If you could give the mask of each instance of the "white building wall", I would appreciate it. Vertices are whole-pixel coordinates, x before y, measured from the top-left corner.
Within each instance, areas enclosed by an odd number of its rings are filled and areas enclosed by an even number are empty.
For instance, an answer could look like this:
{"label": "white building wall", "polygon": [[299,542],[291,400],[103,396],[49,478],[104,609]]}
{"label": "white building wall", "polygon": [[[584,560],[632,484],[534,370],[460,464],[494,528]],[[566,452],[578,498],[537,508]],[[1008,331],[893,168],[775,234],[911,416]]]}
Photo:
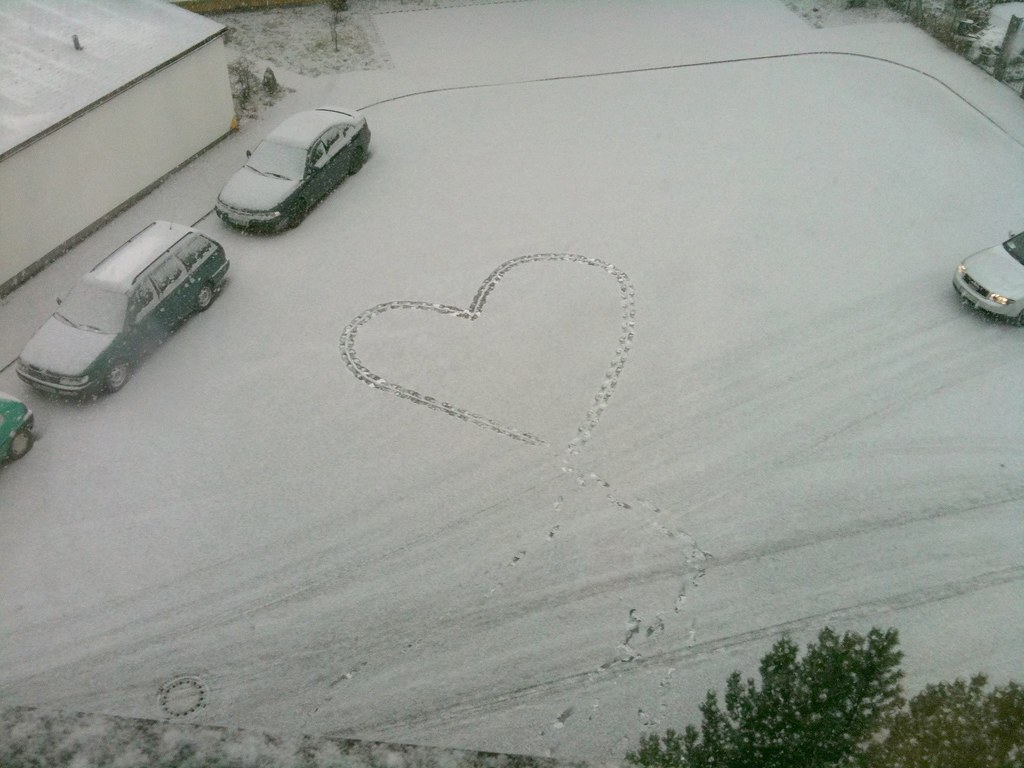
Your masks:
{"label": "white building wall", "polygon": [[0,285],[32,266],[227,133],[234,115],[222,35],[155,73],[0,162]]}

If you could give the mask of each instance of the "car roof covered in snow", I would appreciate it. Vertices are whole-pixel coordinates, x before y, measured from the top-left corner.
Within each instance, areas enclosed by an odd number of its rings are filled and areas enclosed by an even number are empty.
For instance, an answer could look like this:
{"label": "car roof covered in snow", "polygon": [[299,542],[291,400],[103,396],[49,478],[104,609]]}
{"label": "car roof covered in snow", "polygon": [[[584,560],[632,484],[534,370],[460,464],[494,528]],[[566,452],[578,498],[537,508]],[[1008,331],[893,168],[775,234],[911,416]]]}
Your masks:
{"label": "car roof covered in snow", "polygon": [[94,284],[98,284],[109,289],[125,292],[130,289],[136,277],[172,245],[193,230],[186,226],[164,221],[157,221],[149,225],[106,257],[82,279]]}
{"label": "car roof covered in snow", "polygon": [[330,126],[344,124],[360,125],[366,121],[361,114],[354,110],[346,110],[330,107],[325,107],[297,113],[288,118],[267,135],[267,139],[282,144],[306,147]]}

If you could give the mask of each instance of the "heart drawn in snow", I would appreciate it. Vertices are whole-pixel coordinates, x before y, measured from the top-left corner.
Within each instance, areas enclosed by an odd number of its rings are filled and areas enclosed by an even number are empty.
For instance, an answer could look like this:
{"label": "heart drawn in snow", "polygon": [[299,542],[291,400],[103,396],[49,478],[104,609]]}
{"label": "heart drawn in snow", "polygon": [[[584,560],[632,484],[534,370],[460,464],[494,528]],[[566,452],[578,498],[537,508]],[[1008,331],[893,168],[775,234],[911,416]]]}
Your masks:
{"label": "heart drawn in snow", "polygon": [[365,366],[356,355],[356,337],[360,328],[373,319],[388,311],[410,309],[426,311],[472,321],[480,317],[488,297],[505,275],[517,267],[536,262],[568,262],[603,270],[617,281],[620,293],[621,323],[617,346],[599,387],[583,420],[577,428],[577,435],[568,445],[570,455],[578,453],[589,439],[608,404],[622,372],[632,343],[635,314],[633,285],[626,274],[616,267],[599,259],[573,254],[534,254],[516,258],[503,263],[490,274],[480,286],[468,308],[417,301],[397,301],[382,303],[361,313],[346,326],[340,340],[341,353],[346,365],[356,378],[375,388],[479,426],[485,427],[508,437],[535,445],[547,445],[547,441],[535,435],[402,385],[388,381]]}

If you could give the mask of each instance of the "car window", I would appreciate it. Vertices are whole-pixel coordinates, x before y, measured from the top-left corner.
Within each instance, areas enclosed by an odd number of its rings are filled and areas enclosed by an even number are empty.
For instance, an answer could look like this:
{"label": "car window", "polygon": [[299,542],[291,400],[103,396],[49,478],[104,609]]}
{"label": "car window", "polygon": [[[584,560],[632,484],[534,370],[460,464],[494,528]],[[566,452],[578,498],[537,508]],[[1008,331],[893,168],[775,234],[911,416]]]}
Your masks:
{"label": "car window", "polygon": [[327,152],[325,144],[322,140],[318,140],[310,152],[310,163],[312,167],[319,168],[323,166],[327,158]]}
{"label": "car window", "polygon": [[341,133],[337,127],[332,127],[323,134],[322,139],[327,150],[331,152],[332,148],[336,149],[335,145],[341,137]]}
{"label": "car window", "polygon": [[124,293],[85,281],[82,281],[75,285],[65,298],[56,314],[74,326],[85,329],[115,334],[123,330],[128,299]]}
{"label": "car window", "polygon": [[167,252],[174,258],[176,258],[182,262],[186,268],[190,271],[199,257],[199,253],[200,249],[193,236],[187,235],[170,248]]}
{"label": "car window", "polygon": [[246,165],[261,174],[292,180],[300,180],[303,176],[307,153],[304,147],[281,144],[268,140],[260,143],[250,157]]}
{"label": "car window", "polygon": [[149,274],[157,290],[161,294],[166,294],[185,275],[185,265],[177,258],[172,255],[163,259]]}
{"label": "car window", "polygon": [[156,304],[158,294],[155,287],[150,279],[146,278],[135,285],[130,296],[129,303],[129,316],[134,320],[142,319]]}
{"label": "car window", "polygon": [[1024,265],[1024,231],[1012,237],[1004,243],[1005,250]]}
{"label": "car window", "polygon": [[198,263],[214,252],[217,246],[207,238],[197,233],[185,237],[171,249],[171,254],[180,259],[189,272],[193,271]]}

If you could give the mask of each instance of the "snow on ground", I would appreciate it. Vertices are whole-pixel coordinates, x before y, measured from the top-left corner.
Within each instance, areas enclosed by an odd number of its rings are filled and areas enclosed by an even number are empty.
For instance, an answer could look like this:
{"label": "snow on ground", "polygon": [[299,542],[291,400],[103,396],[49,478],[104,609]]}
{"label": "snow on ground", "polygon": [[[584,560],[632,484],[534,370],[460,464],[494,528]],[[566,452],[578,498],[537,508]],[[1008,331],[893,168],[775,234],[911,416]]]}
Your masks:
{"label": "snow on ground", "polygon": [[[153,217],[193,221],[224,244],[232,261],[230,283],[213,308],[187,324],[139,369],[122,393],[79,407],[33,396],[5,369],[0,388],[26,397],[44,433],[30,456],[0,472],[4,536],[0,540],[0,695],[10,704],[445,746],[601,760],[626,753],[643,733],[693,721],[705,692],[737,667],[749,671],[783,631],[804,643],[827,623],[839,629],[899,628],[910,688],[983,670],[1003,682],[1021,670],[1024,470],[1020,330],[961,307],[949,283],[957,260],[1019,229],[1024,180],[1024,118],[1018,98],[908,25],[883,23],[815,28],[780,4],[570,2],[533,1],[375,15],[393,69],[316,78],[286,77],[295,90],[244,132],[210,152],[3,303],[5,346],[31,333],[72,278]],[[325,101],[364,107],[373,131],[372,157],[297,229],[276,237],[244,237],[207,215],[215,192],[247,148],[286,113]],[[161,691],[183,679],[202,707],[170,712]],[[915,69],[861,56],[821,54],[738,60],[828,49],[885,55]],[[352,360],[391,386],[373,389],[353,375]],[[474,319],[432,305],[479,310]]]}

